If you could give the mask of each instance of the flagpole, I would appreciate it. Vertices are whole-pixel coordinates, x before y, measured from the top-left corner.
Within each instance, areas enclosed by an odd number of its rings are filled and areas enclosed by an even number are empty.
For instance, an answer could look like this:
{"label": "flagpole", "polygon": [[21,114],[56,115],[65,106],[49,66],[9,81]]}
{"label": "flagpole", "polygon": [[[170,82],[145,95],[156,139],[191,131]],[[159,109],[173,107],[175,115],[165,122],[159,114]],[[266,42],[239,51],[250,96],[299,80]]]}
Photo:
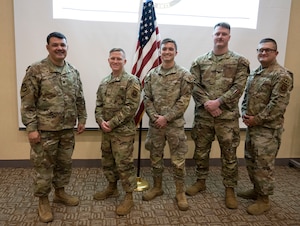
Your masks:
{"label": "flagpole", "polygon": [[[145,2],[141,1],[141,6],[140,10],[141,18],[139,25],[139,33],[138,40],[134,57],[134,62],[132,70],[132,74],[136,75],[140,79],[142,86],[144,83],[144,79],[149,71],[160,64],[159,51],[160,39],[159,30],[157,26],[154,5],[152,0],[145,0]],[[142,101],[138,110],[135,117],[135,124],[139,126],[139,134],[138,155],[137,186],[136,191],[142,191],[148,189],[149,185],[147,181],[143,180],[140,176],[141,149],[142,137],[142,119],[144,111],[144,105]]]}
{"label": "flagpole", "polygon": [[138,150],[138,154],[137,171],[137,188],[134,190],[139,191],[143,191],[148,189],[149,187],[149,183],[145,180],[140,177],[140,167],[141,155],[141,151],[142,135],[142,120],[141,118],[139,125],[139,137]]}
{"label": "flagpole", "polygon": [[[137,186],[135,190],[136,191],[143,191],[148,189],[149,187],[149,183],[145,180],[140,177],[140,171],[141,163],[140,165],[141,159],[141,152],[142,134],[142,115],[140,120],[139,127],[139,132],[138,147],[138,151],[137,168],[137,179],[136,177],[137,182]],[[142,14],[143,6],[143,0],[140,1],[139,14],[139,18]],[[140,26],[139,24],[138,26]]]}
{"label": "flagpole", "polygon": [[139,138],[138,143],[139,141],[138,146],[138,155],[137,170],[137,176],[139,179],[140,175],[140,166],[141,154],[141,150],[142,134],[142,120],[140,120],[139,127]]}

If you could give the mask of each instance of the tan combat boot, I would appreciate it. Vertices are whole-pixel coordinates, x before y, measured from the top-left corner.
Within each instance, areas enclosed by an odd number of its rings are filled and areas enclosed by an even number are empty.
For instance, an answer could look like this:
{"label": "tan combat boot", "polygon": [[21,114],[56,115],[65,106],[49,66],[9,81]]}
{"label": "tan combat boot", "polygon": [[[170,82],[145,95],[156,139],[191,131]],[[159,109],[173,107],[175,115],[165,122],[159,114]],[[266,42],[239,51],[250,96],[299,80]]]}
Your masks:
{"label": "tan combat boot", "polygon": [[185,194],[184,182],[182,181],[177,180],[175,181],[176,187],[176,197],[177,203],[179,210],[185,211],[188,210],[189,207]]}
{"label": "tan combat boot", "polygon": [[267,211],[270,210],[271,206],[269,201],[269,197],[266,195],[262,195],[264,196],[259,195],[257,198],[257,199],[254,204],[250,205],[247,209],[247,212],[252,215],[258,215],[262,214]]}
{"label": "tan combat boot", "polygon": [[186,193],[187,195],[192,196],[196,195],[198,192],[206,190],[206,186],[205,181],[204,179],[198,179],[193,185],[188,188],[187,187]]}
{"label": "tan combat boot", "polygon": [[149,201],[153,199],[158,196],[160,196],[164,194],[164,191],[162,189],[162,176],[157,176],[159,177],[153,177],[154,185],[153,183],[153,188],[152,188],[144,194],[143,193],[142,199],[145,201]]}
{"label": "tan combat boot", "polygon": [[234,191],[234,188],[230,187],[226,187],[225,194],[225,204],[227,208],[232,209],[237,209],[238,207],[238,205]]}
{"label": "tan combat boot", "polygon": [[79,200],[78,197],[69,195],[65,192],[64,187],[60,188],[56,188],[55,190],[55,193],[54,197],[53,202],[57,203],[61,203],[68,206],[76,206],[79,204]]}
{"label": "tan combat boot", "polygon": [[119,195],[119,193],[117,187],[117,182],[109,182],[109,183],[106,189],[102,191],[95,193],[93,197],[94,197],[95,200],[102,200],[106,199],[110,197],[118,197]]}
{"label": "tan combat boot", "polygon": [[39,198],[39,205],[38,209],[39,217],[40,221],[46,223],[53,221],[53,216],[51,208],[49,203],[48,196],[44,196]]}
{"label": "tan combat boot", "polygon": [[249,189],[249,190],[237,192],[237,196],[245,199],[251,199],[256,200],[258,196],[258,193],[253,189]]}
{"label": "tan combat boot", "polygon": [[129,213],[130,213],[131,210],[134,205],[133,198],[133,196],[131,192],[130,193],[126,193],[126,194],[122,203],[117,207],[116,211],[117,215],[125,215]]}

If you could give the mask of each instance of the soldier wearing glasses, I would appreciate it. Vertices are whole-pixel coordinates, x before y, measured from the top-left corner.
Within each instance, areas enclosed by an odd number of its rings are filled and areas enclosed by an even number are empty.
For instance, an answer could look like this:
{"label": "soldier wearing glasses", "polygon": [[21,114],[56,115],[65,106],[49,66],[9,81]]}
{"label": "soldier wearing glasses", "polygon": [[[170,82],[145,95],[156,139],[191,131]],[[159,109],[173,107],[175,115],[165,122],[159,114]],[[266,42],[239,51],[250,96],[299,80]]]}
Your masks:
{"label": "soldier wearing glasses", "polygon": [[278,64],[276,58],[278,54],[276,41],[270,38],[260,40],[257,51],[257,58],[261,65],[252,72],[248,79],[244,99],[242,105],[242,113],[243,121],[247,126],[245,146],[245,159],[249,177],[253,185],[252,189],[242,192],[238,192],[238,196],[248,199],[252,199],[256,200],[254,204],[250,205],[247,209],[248,214],[258,215],[267,211],[271,208],[268,195],[272,195],[274,190],[274,175],[275,161],[281,142],[281,138],[283,130],[284,116],[289,100],[291,91],[293,87],[293,74],[285,68]]}

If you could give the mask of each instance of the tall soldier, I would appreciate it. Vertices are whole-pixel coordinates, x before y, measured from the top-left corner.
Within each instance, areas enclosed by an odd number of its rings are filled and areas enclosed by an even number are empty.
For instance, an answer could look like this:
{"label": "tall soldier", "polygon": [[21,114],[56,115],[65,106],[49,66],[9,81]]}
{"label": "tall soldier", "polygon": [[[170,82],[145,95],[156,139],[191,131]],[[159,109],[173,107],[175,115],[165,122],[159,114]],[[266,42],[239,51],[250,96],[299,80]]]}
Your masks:
{"label": "tall soldier", "polygon": [[117,187],[118,180],[120,179],[126,194],[122,203],[117,207],[116,212],[119,215],[124,215],[129,213],[134,205],[133,198],[133,192],[137,185],[136,178],[136,174],[133,159],[134,141],[136,132],[136,128],[134,120],[135,113],[139,105],[141,93],[141,86],[137,77],[125,71],[124,66],[126,63],[126,56],[124,50],[120,48],[112,48],[109,53],[108,62],[112,70],[111,74],[107,76],[102,80],[97,92],[97,98],[95,112],[95,118],[102,132],[102,140],[101,144],[102,156],[102,162],[104,174],[109,183],[107,188],[94,194],[94,199],[101,200],[119,195]]}
{"label": "tall soldier", "polygon": [[160,52],[162,64],[151,70],[147,75],[145,79],[144,96],[144,101],[146,112],[149,117],[149,128],[145,144],[145,148],[150,151],[150,157],[152,168],[152,172],[154,184],[152,188],[143,195],[143,200],[149,201],[163,194],[162,183],[162,175],[164,168],[163,155],[164,157],[164,149],[167,140],[169,145],[171,160],[176,188],[176,197],[178,209],[185,211],[189,208],[185,193],[185,185],[184,181],[185,173],[185,155],[188,150],[186,137],[184,129],[185,120],[184,119],[184,114],[189,104],[194,80],[193,77],[188,70],[176,64],[175,57],[177,54],[177,43],[173,40],[168,38],[161,41]]}
{"label": "tall soldier", "polygon": [[238,196],[248,199],[256,199],[255,203],[246,208],[248,213],[254,215],[262,214],[270,209],[269,195],[273,195],[275,178],[274,180],[275,161],[281,142],[281,138],[283,130],[284,114],[288,105],[290,97],[290,93],[293,87],[293,74],[289,71],[277,63],[276,58],[278,54],[276,40],[269,38],[260,40],[257,51],[257,58],[261,65],[255,70],[251,74],[247,82],[246,90],[242,106],[242,115],[243,121],[247,126],[245,146],[245,159],[249,177],[253,185],[252,189],[246,191],[238,192]]}
{"label": "tall soldier", "polygon": [[48,198],[52,184],[55,189],[54,202],[60,202],[66,205],[74,206],[79,204],[79,199],[66,193],[64,188],[69,182],[72,169],[72,156],[75,144],[74,131],[74,127],[77,121],[77,134],[84,132],[87,115],[81,81],[79,72],[65,60],[68,48],[66,37],[62,33],[54,32],[47,35],[47,43],[46,47],[49,54],[47,58],[40,61],[29,66],[24,77],[20,93],[21,97],[21,113],[23,124],[25,125],[31,147],[31,158],[36,175],[34,186],[34,195],[39,197],[39,204],[38,211],[41,222],[49,222],[53,220],[53,216]]}
{"label": "tall soldier", "polygon": [[205,181],[208,175],[209,169],[209,157],[212,143],[216,136],[218,140],[221,151],[222,170],[223,182],[225,189],[225,207],[234,209],[238,207],[234,189],[236,187],[238,178],[238,166],[236,150],[240,142],[239,114],[238,103],[244,89],[249,72],[249,61],[241,55],[229,50],[228,44],[230,39],[230,25],[227,23],[219,23],[214,26],[213,38],[214,44],[213,50],[199,57],[192,63],[190,71],[195,77],[195,83],[192,95],[195,101],[194,122],[191,134],[195,144],[194,159],[196,163],[196,170],[197,182],[187,189],[186,193],[192,196],[206,189]]}

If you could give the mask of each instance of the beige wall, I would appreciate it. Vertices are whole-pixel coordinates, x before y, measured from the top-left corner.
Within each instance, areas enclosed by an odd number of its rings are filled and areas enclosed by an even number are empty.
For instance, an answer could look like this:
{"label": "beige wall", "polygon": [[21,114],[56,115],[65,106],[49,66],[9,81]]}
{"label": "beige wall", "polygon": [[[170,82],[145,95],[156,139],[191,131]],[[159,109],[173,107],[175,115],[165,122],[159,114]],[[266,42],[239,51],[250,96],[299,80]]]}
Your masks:
{"label": "beige wall", "polygon": [[[19,89],[16,85],[15,52],[14,39],[13,0],[0,0],[0,20],[1,24],[0,29],[0,50],[1,58],[0,63],[1,73],[0,94],[1,112],[0,110],[1,125],[0,142],[1,146],[0,151],[0,160],[18,160],[29,159],[29,146],[27,140],[26,132],[18,130],[18,122],[17,93]],[[285,131],[283,138],[281,149],[278,158],[300,158],[300,139],[298,135],[300,131],[300,111],[298,94],[300,90],[300,80],[299,76],[300,72],[300,51],[299,47],[300,39],[300,22],[297,17],[300,12],[300,1],[296,0],[292,0],[291,14],[287,50],[287,54],[285,66],[294,72],[295,77],[294,90],[291,97],[291,101],[286,114]],[[73,159],[95,159],[100,158],[100,133],[95,131],[87,131],[83,134],[76,137],[76,146]],[[244,132],[242,132],[241,143],[238,149],[238,157],[243,158]],[[188,132],[189,142],[189,152],[186,158],[192,158],[194,145],[190,138],[190,134]],[[213,148],[211,157],[215,158],[219,158],[219,149],[215,141]],[[148,158],[148,152],[144,150],[144,143],[142,143],[141,159]],[[145,134],[143,133],[142,141],[145,141]],[[135,155],[137,158],[137,141]],[[32,45],[33,48],[43,48]],[[165,156],[168,157],[168,151]],[[280,27],[277,31],[280,32]]]}

